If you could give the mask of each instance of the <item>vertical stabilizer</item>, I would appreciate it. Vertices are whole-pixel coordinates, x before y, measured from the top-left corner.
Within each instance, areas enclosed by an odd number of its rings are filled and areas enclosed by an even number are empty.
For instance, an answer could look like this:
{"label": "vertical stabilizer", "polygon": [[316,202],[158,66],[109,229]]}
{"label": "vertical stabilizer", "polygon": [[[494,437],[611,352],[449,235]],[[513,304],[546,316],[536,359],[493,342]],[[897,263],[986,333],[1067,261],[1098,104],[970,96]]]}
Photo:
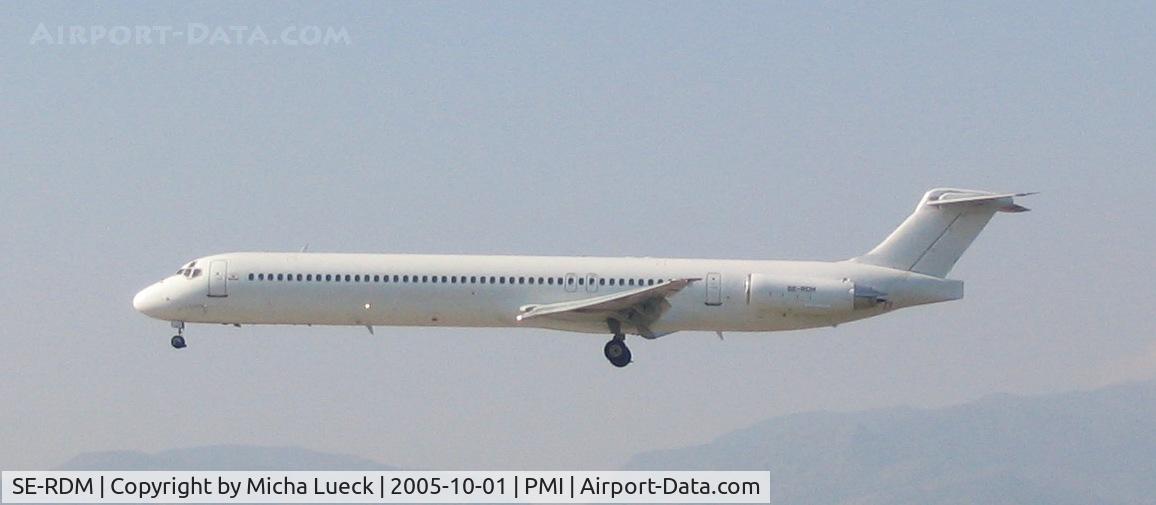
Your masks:
{"label": "vertical stabilizer", "polygon": [[852,261],[919,273],[944,278],[996,212],[1021,212],[1029,210],[1014,203],[1014,197],[1027,195],[1032,193],[1008,194],[998,194],[980,191],[945,188],[938,188],[927,192],[911,215],[881,243],[865,255],[853,258]]}

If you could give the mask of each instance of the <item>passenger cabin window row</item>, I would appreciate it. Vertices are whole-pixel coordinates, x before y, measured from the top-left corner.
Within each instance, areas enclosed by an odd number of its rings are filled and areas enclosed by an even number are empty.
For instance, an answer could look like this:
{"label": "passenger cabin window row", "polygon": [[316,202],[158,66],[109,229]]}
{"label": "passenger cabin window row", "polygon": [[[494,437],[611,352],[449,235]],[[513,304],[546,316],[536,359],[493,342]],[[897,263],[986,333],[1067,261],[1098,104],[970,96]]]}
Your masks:
{"label": "passenger cabin window row", "polygon": [[[290,273],[248,273],[248,281],[305,282],[385,283],[469,284],[530,285],[572,285],[586,286],[586,276],[556,277],[511,276],[468,276],[380,274],[312,274]],[[598,285],[620,286],[629,287],[652,286],[664,279],[642,278],[609,278],[597,277]],[[590,278],[591,285],[595,280]],[[197,269],[197,276],[201,272]]]}

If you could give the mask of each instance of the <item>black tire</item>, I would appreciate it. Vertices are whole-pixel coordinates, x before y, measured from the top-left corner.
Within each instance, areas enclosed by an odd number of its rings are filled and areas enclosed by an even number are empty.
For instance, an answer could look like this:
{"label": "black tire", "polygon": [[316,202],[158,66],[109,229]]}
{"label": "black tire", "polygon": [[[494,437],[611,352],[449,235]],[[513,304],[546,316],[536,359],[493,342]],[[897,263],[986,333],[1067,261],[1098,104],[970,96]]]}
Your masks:
{"label": "black tire", "polygon": [[625,343],[619,340],[611,340],[604,346],[604,355],[613,365],[620,368],[630,364],[632,355]]}
{"label": "black tire", "polygon": [[181,349],[186,347],[186,343],[184,338],[180,335],[176,335],[172,337],[171,342],[172,347],[177,349]]}

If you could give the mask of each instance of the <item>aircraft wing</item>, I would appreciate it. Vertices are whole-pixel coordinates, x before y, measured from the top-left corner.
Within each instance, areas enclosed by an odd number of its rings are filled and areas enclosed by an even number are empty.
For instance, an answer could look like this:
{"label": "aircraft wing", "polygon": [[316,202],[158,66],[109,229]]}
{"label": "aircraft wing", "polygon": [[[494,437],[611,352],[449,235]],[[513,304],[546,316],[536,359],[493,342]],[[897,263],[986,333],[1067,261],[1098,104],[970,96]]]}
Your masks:
{"label": "aircraft wing", "polygon": [[649,330],[649,326],[670,306],[666,298],[680,291],[692,282],[700,279],[675,279],[626,291],[577,300],[538,305],[528,305],[521,307],[521,313],[515,319],[522,321],[534,318],[551,317],[567,320],[598,320],[615,319],[625,325],[632,326],[645,338],[654,338],[658,336]]}

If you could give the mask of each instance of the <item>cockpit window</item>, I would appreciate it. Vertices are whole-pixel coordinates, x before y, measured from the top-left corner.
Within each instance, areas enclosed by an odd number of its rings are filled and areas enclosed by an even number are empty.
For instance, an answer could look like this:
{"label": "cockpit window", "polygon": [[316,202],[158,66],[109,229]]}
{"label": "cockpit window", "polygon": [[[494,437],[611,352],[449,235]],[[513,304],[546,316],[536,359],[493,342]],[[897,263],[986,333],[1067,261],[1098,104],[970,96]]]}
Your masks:
{"label": "cockpit window", "polygon": [[202,274],[202,270],[198,268],[194,268],[196,264],[196,261],[192,261],[184,266],[176,272],[176,275],[180,275],[185,277],[188,279],[196,278]]}

